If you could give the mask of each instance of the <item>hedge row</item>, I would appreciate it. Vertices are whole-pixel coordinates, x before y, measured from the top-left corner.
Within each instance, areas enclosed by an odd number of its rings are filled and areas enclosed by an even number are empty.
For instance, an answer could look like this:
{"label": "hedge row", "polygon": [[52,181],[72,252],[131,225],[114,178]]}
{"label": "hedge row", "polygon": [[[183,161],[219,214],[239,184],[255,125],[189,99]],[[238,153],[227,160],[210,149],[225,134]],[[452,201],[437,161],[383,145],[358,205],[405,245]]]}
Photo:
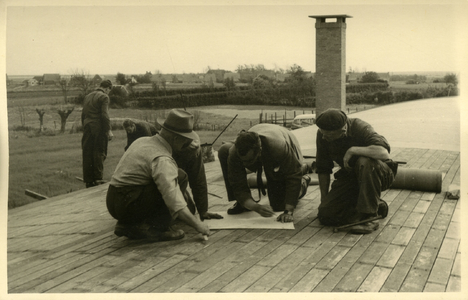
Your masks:
{"label": "hedge row", "polygon": [[377,104],[381,105],[408,101],[421,99],[432,98],[444,97],[451,96],[457,96],[459,93],[459,89],[448,86],[447,87],[439,88],[431,87],[423,91],[402,91],[398,92],[384,91],[374,92],[352,93],[346,93],[346,104]]}
{"label": "hedge row", "polygon": [[346,93],[352,93],[371,92],[384,91],[388,89],[389,85],[388,83],[362,83],[358,84],[352,84],[346,85]]}
{"label": "hedge row", "polygon": [[[272,88],[270,89],[254,89],[218,92],[210,93],[186,94],[161,97],[137,97],[132,102],[132,106],[155,109],[162,109],[200,106],[233,104],[236,105],[277,105],[300,106],[308,107],[315,106],[315,95],[313,91],[296,88]],[[118,99],[111,99],[111,102],[122,107],[123,103],[117,104]]]}
{"label": "hedge row", "polygon": [[[112,95],[110,98],[112,108],[124,108],[129,106],[154,109],[162,109],[192,107],[214,105],[273,105],[307,107],[315,108],[315,92],[303,87],[277,87],[266,89],[254,89],[230,91],[222,91],[206,93],[186,94],[177,94],[172,96],[158,97],[139,97],[128,99],[118,96]],[[405,91],[395,92],[387,90],[372,91],[370,88],[360,92],[346,92],[346,104],[374,104],[381,105],[420,99],[451,96],[455,96],[459,94],[459,90],[451,85],[444,87],[430,87],[423,91]],[[82,102],[83,96],[74,98],[76,102]],[[375,87],[383,84],[371,84]]]}
{"label": "hedge row", "polygon": [[[214,87],[202,86],[193,88],[173,89],[166,89],[165,91],[163,86],[159,86],[157,92],[153,90],[149,91],[137,91],[132,94],[131,98],[159,97],[163,97],[181,95],[205,94],[212,93],[225,92],[227,91],[226,87]],[[248,87],[238,87],[237,89],[241,90],[248,89]]]}

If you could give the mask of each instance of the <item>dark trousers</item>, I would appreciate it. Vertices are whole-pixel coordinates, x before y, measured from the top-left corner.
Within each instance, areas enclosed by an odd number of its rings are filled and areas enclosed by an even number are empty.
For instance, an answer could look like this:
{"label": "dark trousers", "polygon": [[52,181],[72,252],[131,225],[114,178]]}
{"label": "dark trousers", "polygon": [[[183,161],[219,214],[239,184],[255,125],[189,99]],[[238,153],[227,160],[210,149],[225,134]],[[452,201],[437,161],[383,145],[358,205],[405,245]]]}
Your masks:
{"label": "dark trousers", "polygon": [[378,205],[382,191],[388,189],[394,180],[394,173],[387,164],[381,161],[365,157],[359,157],[351,172],[342,169],[335,174],[335,179],[331,185],[331,189],[327,195],[321,199],[321,203],[318,209],[318,218],[323,225],[332,226],[340,226],[354,221],[358,213],[367,214],[377,214]]}
{"label": "dark trousers", "polygon": [[[267,185],[266,187],[270,205],[274,211],[283,211],[285,208],[285,181],[274,180],[267,178]],[[229,182],[228,175],[228,163],[229,149],[234,145],[230,141],[221,146],[218,150],[218,156],[221,167],[226,189],[228,198],[228,201],[232,201],[236,200],[234,194],[232,187]],[[301,199],[305,194],[307,189],[307,184],[301,184],[301,191],[297,198]],[[303,170],[303,174],[307,174],[307,168],[304,164]]]}
{"label": "dark trousers", "polygon": [[97,180],[103,180],[103,164],[107,156],[108,140],[107,134],[102,131],[100,125],[90,123],[83,128],[82,145],[83,173],[83,181],[86,183],[91,183]]}
{"label": "dark trousers", "polygon": [[228,162],[229,150],[234,144],[231,142],[227,142],[221,146],[218,150],[218,156],[220,164],[222,171],[223,178],[224,180],[228,198],[228,201],[232,201],[236,200],[231,186],[228,179]]}
{"label": "dark trousers", "polygon": [[[162,195],[153,181],[150,185],[138,186],[115,187],[109,184],[106,200],[107,208],[112,217],[124,224],[138,224],[145,222],[162,230],[166,230],[172,223],[172,217],[164,201]],[[183,170],[179,169],[178,178],[179,187],[193,214],[194,213],[192,200],[186,191],[188,183],[187,175]]]}
{"label": "dark trousers", "polygon": [[198,212],[202,214],[208,210],[208,192],[206,180],[206,175],[203,160],[201,147],[196,150],[184,150],[181,152],[173,152],[173,157],[177,164],[179,168],[185,171],[188,177],[188,180]]}

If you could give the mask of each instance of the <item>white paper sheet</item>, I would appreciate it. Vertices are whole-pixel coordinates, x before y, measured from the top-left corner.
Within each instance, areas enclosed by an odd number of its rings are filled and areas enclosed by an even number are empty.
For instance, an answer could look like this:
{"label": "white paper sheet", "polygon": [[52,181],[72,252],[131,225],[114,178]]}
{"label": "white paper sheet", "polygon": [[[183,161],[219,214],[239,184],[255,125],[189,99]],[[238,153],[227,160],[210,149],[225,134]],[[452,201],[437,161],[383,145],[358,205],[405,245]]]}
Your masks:
{"label": "white paper sheet", "polygon": [[[293,222],[285,223],[281,223],[276,220],[277,216],[274,216],[267,218],[261,216],[257,213],[252,211],[246,212],[236,215],[228,215],[226,211],[222,212],[214,212],[219,214],[225,218],[223,219],[212,219],[204,221],[210,229],[295,229]],[[278,212],[277,215],[281,214],[281,212]]]}

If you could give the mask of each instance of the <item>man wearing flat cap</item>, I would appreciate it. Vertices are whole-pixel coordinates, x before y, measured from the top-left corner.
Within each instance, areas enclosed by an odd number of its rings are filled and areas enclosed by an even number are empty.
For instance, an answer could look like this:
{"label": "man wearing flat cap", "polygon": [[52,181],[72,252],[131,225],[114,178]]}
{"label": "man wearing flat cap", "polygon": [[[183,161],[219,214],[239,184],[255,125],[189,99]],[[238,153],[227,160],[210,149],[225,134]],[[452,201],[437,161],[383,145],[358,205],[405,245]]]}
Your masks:
{"label": "man wearing flat cap", "polygon": [[[340,226],[355,223],[378,216],[386,217],[388,210],[387,204],[380,198],[381,192],[389,188],[393,182],[396,171],[395,165],[389,157],[390,146],[385,138],[374,131],[371,125],[358,118],[348,118],[343,111],[335,109],[328,109],[317,117],[316,122],[318,128],[316,142],[316,164],[321,195],[321,203],[318,209],[318,217],[321,223],[327,226]],[[358,234],[365,234],[370,233],[377,229],[380,224],[376,221],[370,221],[362,224],[351,226],[350,232]],[[335,163],[341,167],[334,175],[335,179],[330,188],[331,176]]]}
{"label": "man wearing flat cap", "polygon": [[187,190],[188,181],[186,172],[180,169],[174,159],[173,154],[183,151],[191,145],[193,140],[199,140],[198,136],[193,130],[193,115],[183,110],[170,110],[170,112],[165,120],[157,119],[162,128],[160,134],[149,137],[141,137],[134,141],[121,158],[112,177],[109,187],[106,200],[109,213],[118,220],[114,233],[118,236],[125,236],[131,239],[145,239],[153,242],[180,239],[184,237],[184,231],[175,229],[172,225],[175,219],[180,219],[207,237],[210,233],[209,229],[195,214],[195,207]]}
{"label": "man wearing flat cap", "polygon": [[95,186],[104,183],[103,178],[103,164],[107,156],[108,141],[113,139],[108,111],[110,101],[108,95],[112,88],[112,84],[110,80],[104,80],[97,89],[86,96],[84,100],[81,118],[83,130],[82,142],[83,178],[87,188]]}

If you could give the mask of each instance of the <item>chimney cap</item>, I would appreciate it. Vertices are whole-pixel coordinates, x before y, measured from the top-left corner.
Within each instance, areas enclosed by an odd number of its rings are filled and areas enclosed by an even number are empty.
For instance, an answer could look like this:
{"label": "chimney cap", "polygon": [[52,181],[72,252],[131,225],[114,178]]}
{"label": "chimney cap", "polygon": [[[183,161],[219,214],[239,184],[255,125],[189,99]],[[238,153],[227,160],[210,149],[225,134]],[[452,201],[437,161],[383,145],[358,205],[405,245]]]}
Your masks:
{"label": "chimney cap", "polygon": [[324,18],[352,18],[352,16],[346,15],[316,15],[312,16],[308,16],[311,18],[319,19]]}

